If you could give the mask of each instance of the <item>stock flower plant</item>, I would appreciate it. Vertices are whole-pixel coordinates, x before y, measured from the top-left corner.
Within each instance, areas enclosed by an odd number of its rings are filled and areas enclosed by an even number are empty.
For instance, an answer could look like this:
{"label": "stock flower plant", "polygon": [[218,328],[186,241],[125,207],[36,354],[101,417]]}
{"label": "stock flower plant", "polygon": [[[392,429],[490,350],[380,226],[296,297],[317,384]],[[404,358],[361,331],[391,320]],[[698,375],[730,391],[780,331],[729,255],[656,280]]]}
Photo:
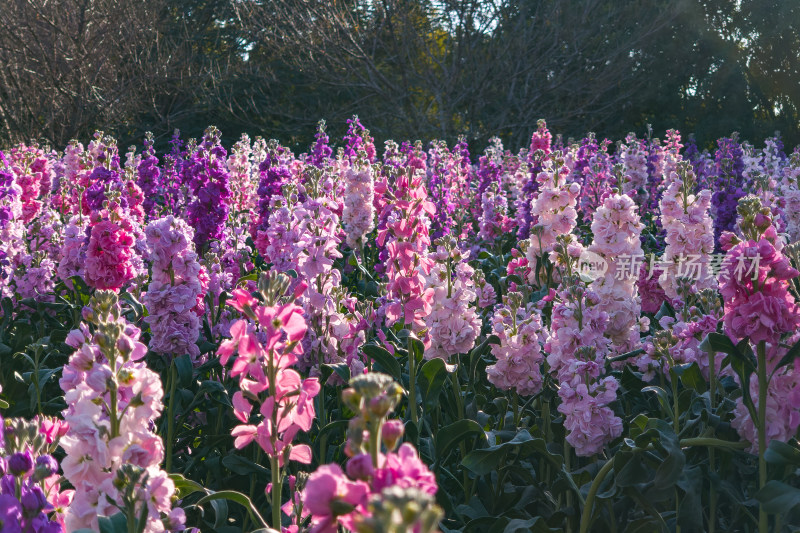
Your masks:
{"label": "stock flower plant", "polygon": [[305,153],[272,139],[246,135],[230,146],[213,126],[198,141],[175,134],[165,147],[152,134],[122,155],[115,139],[99,131],[85,144],[75,139],[60,151],[32,143],[0,149],[0,533],[101,532],[395,533],[553,531],[791,532],[800,529],[800,148],[787,154],[777,135],[757,147],[733,133],[705,151],[673,129],[659,140],[652,130],[614,142],[594,134],[568,140],[541,122],[516,152],[497,137],[476,150],[464,136],[455,143],[387,140],[381,146],[355,115],[339,140],[322,120]]}

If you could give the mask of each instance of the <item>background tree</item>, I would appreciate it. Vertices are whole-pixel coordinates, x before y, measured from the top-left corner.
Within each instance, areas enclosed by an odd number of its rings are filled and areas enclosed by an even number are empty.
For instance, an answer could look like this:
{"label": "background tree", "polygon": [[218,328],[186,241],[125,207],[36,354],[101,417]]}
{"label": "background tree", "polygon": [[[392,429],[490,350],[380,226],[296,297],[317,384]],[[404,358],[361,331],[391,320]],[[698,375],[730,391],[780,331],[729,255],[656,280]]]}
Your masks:
{"label": "background tree", "polygon": [[735,130],[754,141],[780,129],[788,145],[800,142],[799,110],[800,100],[800,7],[780,0],[735,3],[722,0],[436,0],[141,0],[7,0],[0,13],[0,139],[6,143],[35,138],[61,147],[72,137],[87,138],[96,127],[115,134],[125,143],[139,140],[144,131],[153,130],[163,146],[176,128],[196,137],[209,122],[220,127],[229,143],[244,132],[278,138],[294,148],[306,148],[319,118],[326,118],[333,137],[343,134],[345,118],[358,113],[379,142],[389,138],[454,140],[463,133],[478,147],[497,134],[511,149],[524,145],[539,118],[545,118],[555,131],[574,137],[595,130],[600,137],[619,138],[653,124],[656,134],[673,127],[696,135],[702,146]]}

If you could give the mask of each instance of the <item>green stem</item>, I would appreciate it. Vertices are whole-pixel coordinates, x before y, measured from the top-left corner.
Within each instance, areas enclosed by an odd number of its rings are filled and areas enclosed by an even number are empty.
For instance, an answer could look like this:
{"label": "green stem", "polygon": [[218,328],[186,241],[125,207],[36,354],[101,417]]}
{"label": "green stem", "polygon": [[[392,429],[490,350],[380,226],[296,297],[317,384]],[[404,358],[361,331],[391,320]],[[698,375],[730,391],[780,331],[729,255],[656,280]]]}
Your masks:
{"label": "green stem", "polygon": [[[564,444],[564,467],[565,473],[569,476],[571,476],[571,447],[565,439]],[[572,507],[573,502],[572,493],[571,491],[567,491],[566,496],[566,504],[568,508]],[[571,533],[572,527],[571,519],[568,515],[567,519],[567,523],[566,532]]]}
{"label": "green stem", "polygon": [[370,433],[370,452],[373,466],[375,469],[379,468],[380,447],[381,439],[382,420],[378,419],[374,424]]}
{"label": "green stem", "polygon": [[605,478],[613,468],[614,461],[611,459],[606,462],[600,470],[592,483],[589,490],[581,517],[579,533],[587,533],[588,531],[591,520],[592,509],[595,497],[602,483]]}
{"label": "green stem", "polygon": [[37,414],[42,415],[41,396],[41,391],[39,383],[39,358],[41,350],[41,346],[37,346],[34,351],[35,359],[35,366],[33,375],[35,384],[37,407]]}
{"label": "green stem", "polygon": [[135,533],[137,529],[136,526],[136,515],[135,510],[133,505],[129,504],[127,506],[127,529],[128,533]]}
{"label": "green stem", "polygon": [[110,404],[109,409],[111,434],[109,440],[110,440],[119,436],[119,422],[117,404],[118,400],[116,387],[114,387],[109,391],[110,395]]}
{"label": "green stem", "polygon": [[272,518],[272,528],[281,531],[281,510],[282,488],[280,478],[280,468],[278,462],[278,457],[275,455],[270,455],[272,486],[271,496]]}
{"label": "green stem", "polygon": [[[708,353],[709,363],[709,393],[711,410],[712,414],[715,410],[716,377],[715,358],[715,352],[710,349]],[[716,523],[717,499],[717,494],[714,483],[710,483],[709,502],[709,506],[708,533],[715,533]],[[715,471],[715,453],[716,451],[714,447],[709,447],[709,469],[713,474]]]}
{"label": "green stem", "polygon": [[[673,422],[675,435],[678,436],[680,432],[680,420],[677,375],[673,372],[671,372],[671,382],[673,401]],[[677,485],[674,490],[675,498],[675,514],[676,520],[675,533],[681,533],[681,528],[679,520],[680,500],[680,495]],[[671,360],[671,367],[673,366]]]}
{"label": "green stem", "polygon": [[740,450],[747,447],[748,443],[741,441],[733,442],[735,441],[729,441],[708,437],[697,437],[693,438],[681,439],[679,443],[682,448],[704,446],[726,448],[733,450]]}
{"label": "green stem", "polygon": [[410,420],[417,426],[418,424],[418,419],[416,399],[416,364],[415,355],[412,349],[411,342],[411,336],[409,335],[407,342],[407,348],[409,360],[409,398]]}
{"label": "green stem", "polygon": [[[452,388],[456,403],[458,415],[460,420],[465,420],[465,412],[463,402],[461,395],[461,388],[458,377],[459,366],[458,368],[459,361],[456,358],[456,368],[454,372],[450,374]],[[471,491],[470,481],[467,470],[463,468],[463,484],[465,492],[465,501],[466,503],[469,499]],[[465,458],[467,453],[466,446],[463,441],[459,443],[459,447],[462,459]]]}
{"label": "green stem", "polygon": [[[319,406],[318,412],[319,414],[319,425],[320,429],[324,428],[327,423],[327,419],[325,407],[325,383],[320,383],[320,393],[318,394]],[[319,436],[319,463],[323,464],[327,462],[327,432]],[[322,364],[324,363],[324,358],[320,349],[319,358],[319,368],[322,368]]]}
{"label": "green stem", "polygon": [[[759,459],[759,490],[763,489],[767,481],[767,467],[765,458],[765,454],[767,446],[766,439],[766,414],[768,386],[766,362],[766,346],[765,341],[761,341],[757,347],[757,357],[758,397],[758,437]],[[767,533],[768,529],[768,516],[761,506],[759,509],[759,533]]]}
{"label": "green stem", "polygon": [[170,394],[167,412],[167,425],[166,446],[165,457],[166,455],[165,469],[168,473],[171,472],[172,466],[172,457],[174,441],[174,423],[175,419],[174,412],[174,400],[176,392],[177,373],[175,364],[173,360],[170,369]]}

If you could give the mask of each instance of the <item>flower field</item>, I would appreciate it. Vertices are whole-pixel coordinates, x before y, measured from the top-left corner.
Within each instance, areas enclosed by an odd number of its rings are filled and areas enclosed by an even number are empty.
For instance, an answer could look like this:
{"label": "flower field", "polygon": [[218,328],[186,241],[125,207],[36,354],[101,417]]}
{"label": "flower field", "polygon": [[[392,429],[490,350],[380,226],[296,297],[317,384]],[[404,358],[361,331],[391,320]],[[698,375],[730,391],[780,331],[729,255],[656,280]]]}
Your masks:
{"label": "flower field", "polygon": [[496,139],[480,153],[463,141],[376,145],[356,116],[341,142],[331,142],[321,121],[314,143],[303,153],[247,135],[229,148],[213,126],[197,141],[174,136],[166,153],[157,153],[152,136],[126,153],[100,131],[86,146],[75,140],[59,152],[33,144],[8,147],[0,159],[0,533],[215,531],[400,533],[405,532],[780,532],[800,528],[800,306],[800,149],[790,153],[776,136],[755,147],[732,134],[707,151],[669,130],[665,140],[631,135],[615,144],[590,134],[577,140],[552,135],[542,120],[527,147],[512,153]]}

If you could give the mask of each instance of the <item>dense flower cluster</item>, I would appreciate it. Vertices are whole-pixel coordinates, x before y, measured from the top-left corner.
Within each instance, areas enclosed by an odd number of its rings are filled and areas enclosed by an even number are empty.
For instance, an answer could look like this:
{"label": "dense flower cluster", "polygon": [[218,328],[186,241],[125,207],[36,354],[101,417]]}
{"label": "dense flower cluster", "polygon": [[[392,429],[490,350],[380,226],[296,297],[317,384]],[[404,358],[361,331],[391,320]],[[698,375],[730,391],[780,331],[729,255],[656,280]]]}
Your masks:
{"label": "dense flower cluster", "polygon": [[363,241],[364,237],[374,229],[374,186],[373,169],[364,161],[357,160],[345,171],[344,180],[345,184],[344,191],[344,205],[342,217],[342,222],[347,234],[347,245],[356,250]]}
{"label": "dense flower cluster", "polygon": [[504,390],[515,390],[519,395],[526,396],[537,394],[542,389],[543,379],[541,364],[544,360],[542,346],[548,339],[547,331],[543,326],[540,312],[533,305],[521,306],[523,294],[511,292],[505,297],[506,305],[496,310],[492,320],[492,331],[500,340],[500,345],[492,345],[491,350],[497,362],[486,367],[488,381],[498,388]]}
{"label": "dense flower cluster", "polygon": [[93,213],[90,221],[91,227],[89,239],[85,254],[84,277],[86,283],[98,289],[108,289],[117,291],[136,276],[134,241],[134,229],[131,221],[120,208]]}
{"label": "dense flower cluster", "polygon": [[706,189],[694,195],[695,179],[694,174],[689,165],[685,163],[679,165],[676,171],[671,175],[670,183],[661,200],[661,223],[666,233],[665,240],[666,244],[661,264],[666,264],[659,280],[667,297],[673,299],[677,297],[678,278],[683,277],[694,279],[696,289],[700,290],[716,286],[716,281],[710,266],[711,256],[714,249],[713,222],[709,214],[711,192]]}
{"label": "dense flower cluster", "polygon": [[[498,529],[568,526],[600,531],[616,512],[576,512],[587,496],[585,474],[620,476],[615,452],[634,449],[644,471],[671,454],[704,474],[722,475],[720,455],[685,452],[697,446],[718,446],[742,465],[743,480],[772,440],[791,442],[800,427],[799,297],[800,227],[800,149],[787,158],[777,136],[756,147],[731,136],[706,153],[671,129],[664,140],[630,134],[620,145],[592,134],[575,140],[552,135],[543,120],[526,147],[514,152],[495,137],[483,152],[471,151],[466,142],[387,142],[379,155],[368,130],[354,116],[337,150],[321,122],[311,147],[297,156],[287,145],[244,136],[227,151],[214,127],[198,140],[181,140],[178,131],[163,154],[149,135],[142,150],[120,154],[115,140],[99,131],[86,146],[74,140],[60,153],[30,143],[0,152],[0,378],[11,416],[63,412],[64,423],[41,417],[6,432],[0,463],[0,531],[49,532],[102,526],[105,517],[121,511],[134,531],[180,530],[184,523],[209,528],[200,507],[251,479],[246,511],[214,514],[221,524],[288,531],[433,532],[447,506],[446,528],[483,528],[508,498],[510,487],[529,482],[560,510],[523,520],[528,504],[498,518]],[[667,486],[654,509],[677,509],[682,524],[688,491]],[[197,503],[203,480],[209,496],[185,517],[179,507]],[[758,502],[750,482],[744,482],[746,502]],[[63,397],[51,398],[58,374]],[[658,431],[663,445],[644,443]],[[157,370],[170,388],[165,398]],[[509,463],[487,468],[498,456]],[[272,521],[260,517],[271,506]]]}
{"label": "dense flower cluster", "polygon": [[228,201],[230,197],[229,176],[227,165],[227,153],[220,143],[220,132],[213,127],[206,130],[202,141],[184,162],[181,168],[181,177],[193,195],[193,200],[188,206],[186,215],[188,223],[195,229],[194,242],[198,250],[203,250],[210,239],[219,239],[222,234],[222,229],[228,214]]}
{"label": "dense flower cluster", "polygon": [[45,533],[64,533],[64,512],[71,502],[73,490],[60,490],[59,464],[52,454],[57,447],[59,440],[68,429],[68,425],[59,419],[38,418],[30,422],[20,419],[3,420],[0,416],[0,530],[12,533],[30,532]]}
{"label": "dense flower cluster", "polygon": [[163,392],[158,375],[147,368],[142,360],[148,348],[139,341],[140,330],[121,317],[117,296],[111,291],[98,291],[84,312],[85,323],[70,333],[67,341],[75,350],[63,372],[60,382],[68,407],[63,416],[70,427],[60,443],[66,454],[62,466],[65,478],[75,487],[75,493],[66,515],[67,531],[85,527],[98,528],[98,515],[113,515],[119,508],[144,523],[140,524],[143,531],[180,530],[183,522],[183,509],[172,510],[172,497],[175,491],[174,483],[160,467],[164,454],[162,440],[151,430],[151,422],[161,414]]}
{"label": "dense flower cluster", "polygon": [[170,215],[150,222],[145,229],[151,267],[151,280],[142,302],[147,306],[149,313],[147,320],[151,331],[150,350],[163,354],[178,355],[187,353],[194,357],[201,355],[196,344],[200,329],[200,322],[195,309],[203,293],[200,275],[202,268],[193,249],[194,230],[185,222]]}
{"label": "dense flower cluster", "polygon": [[574,447],[577,455],[586,456],[598,453],[609,442],[621,435],[623,421],[607,406],[615,400],[619,384],[614,376],[605,376],[605,358],[609,351],[610,341],[605,335],[610,319],[608,314],[600,304],[600,296],[584,284],[574,273],[574,267],[583,250],[582,246],[562,236],[555,250],[556,260],[566,270],[562,278],[563,289],[559,292],[552,313],[551,337],[545,345],[550,371],[560,382],[558,395],[562,401],[557,410],[565,415],[564,426],[567,431],[567,442]]}
{"label": "dense flower cluster", "polygon": [[448,361],[450,357],[460,353],[466,353],[473,347],[481,328],[480,319],[472,305],[476,298],[473,279],[474,271],[468,264],[469,252],[461,252],[452,238],[442,238],[432,256],[436,261],[427,276],[427,286],[433,290],[431,313],[424,319],[427,325],[430,344],[424,355],[426,359],[439,358]]}
{"label": "dense flower cluster", "polygon": [[[605,273],[591,284],[591,289],[596,292],[600,300],[600,305],[609,316],[609,322],[604,333],[612,340],[612,350],[619,352],[630,351],[639,345],[639,337],[641,306],[637,289],[633,258],[643,256],[640,240],[642,227],[635,203],[628,195],[620,195],[615,193],[606,196],[595,213],[591,226],[594,239],[592,245],[588,249],[604,258],[608,267]],[[644,318],[641,325],[646,328],[648,319]]]}
{"label": "dense flower cluster", "polygon": [[386,275],[389,281],[387,288],[390,303],[384,311],[389,325],[399,321],[406,325],[421,329],[425,326],[424,319],[431,311],[434,290],[425,284],[425,276],[429,274],[434,261],[428,255],[428,246],[430,245],[428,216],[435,214],[435,206],[428,200],[421,173],[410,170],[396,177],[393,202],[386,207],[390,207],[385,229],[378,231],[378,244],[385,245],[388,253]]}
{"label": "dense flower cluster", "polygon": [[578,214],[576,208],[578,196],[580,192],[580,185],[576,183],[567,183],[566,179],[569,171],[561,154],[556,152],[553,157],[547,160],[543,171],[539,173],[536,179],[539,184],[539,191],[531,206],[532,223],[531,227],[530,242],[527,249],[527,256],[530,263],[535,264],[538,257],[545,255],[553,250],[556,244],[558,236],[569,234],[576,225]]}

